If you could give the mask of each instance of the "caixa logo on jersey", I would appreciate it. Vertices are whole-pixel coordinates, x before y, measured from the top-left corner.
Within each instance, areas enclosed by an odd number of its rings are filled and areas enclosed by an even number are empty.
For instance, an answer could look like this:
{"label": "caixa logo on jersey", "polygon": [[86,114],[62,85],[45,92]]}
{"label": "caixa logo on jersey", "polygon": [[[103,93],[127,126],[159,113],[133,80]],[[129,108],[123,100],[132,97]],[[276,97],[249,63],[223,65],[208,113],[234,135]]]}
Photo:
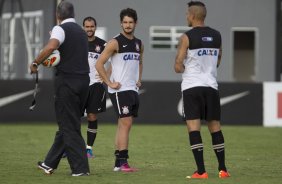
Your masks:
{"label": "caixa logo on jersey", "polygon": [[123,60],[125,61],[132,60],[138,60],[139,62],[140,56],[139,54],[126,54],[123,56]]}
{"label": "caixa logo on jersey", "polygon": [[100,55],[92,52],[89,52],[88,54],[88,58],[95,59],[97,60],[99,56]]}
{"label": "caixa logo on jersey", "polygon": [[218,56],[218,50],[216,49],[200,49],[198,52],[198,56]]}

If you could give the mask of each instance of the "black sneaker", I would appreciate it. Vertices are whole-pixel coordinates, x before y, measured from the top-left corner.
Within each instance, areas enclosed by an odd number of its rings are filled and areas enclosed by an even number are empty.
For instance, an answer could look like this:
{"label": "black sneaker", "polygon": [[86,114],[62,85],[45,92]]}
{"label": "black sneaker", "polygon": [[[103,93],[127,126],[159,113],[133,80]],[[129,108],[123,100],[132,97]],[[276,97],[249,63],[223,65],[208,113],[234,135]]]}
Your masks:
{"label": "black sneaker", "polygon": [[51,175],[54,171],[54,169],[44,164],[46,163],[39,161],[38,164],[38,168],[44,171],[46,174]]}
{"label": "black sneaker", "polygon": [[79,174],[72,173],[71,177],[72,176],[89,176],[89,173],[77,173]]}

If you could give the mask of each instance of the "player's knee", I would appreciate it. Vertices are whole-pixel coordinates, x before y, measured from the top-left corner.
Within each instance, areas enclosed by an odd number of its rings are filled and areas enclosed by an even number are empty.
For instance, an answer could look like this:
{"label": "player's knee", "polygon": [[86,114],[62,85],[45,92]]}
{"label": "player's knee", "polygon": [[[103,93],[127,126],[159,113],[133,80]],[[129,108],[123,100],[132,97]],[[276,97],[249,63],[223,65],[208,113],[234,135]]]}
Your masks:
{"label": "player's knee", "polygon": [[90,113],[88,114],[87,115],[87,120],[89,121],[93,121],[97,120],[97,118],[96,114]]}
{"label": "player's knee", "polygon": [[221,129],[220,122],[215,120],[211,121],[210,122],[209,120],[208,125],[209,130],[211,133],[220,131]]}
{"label": "player's knee", "polygon": [[124,117],[119,119],[119,125],[124,128],[129,128],[130,129],[132,125],[132,122],[133,120],[131,116],[129,117]]}

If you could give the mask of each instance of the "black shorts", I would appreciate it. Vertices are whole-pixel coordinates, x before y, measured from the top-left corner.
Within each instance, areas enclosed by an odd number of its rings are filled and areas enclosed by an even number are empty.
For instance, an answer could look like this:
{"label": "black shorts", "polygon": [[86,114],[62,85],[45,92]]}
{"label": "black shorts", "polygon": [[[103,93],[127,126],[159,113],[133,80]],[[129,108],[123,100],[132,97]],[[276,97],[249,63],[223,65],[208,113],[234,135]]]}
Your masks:
{"label": "black shorts", "polygon": [[193,88],[187,89],[183,91],[183,97],[184,115],[184,120],[191,120],[198,119],[210,121],[213,120],[220,120],[221,111],[220,106],[220,99],[218,90],[214,89],[210,87],[195,87]]}
{"label": "black shorts", "polygon": [[102,83],[95,83],[90,86],[89,87],[89,91],[88,98],[86,104],[86,112],[89,113],[94,113],[94,114],[106,111],[106,92],[104,87]]}
{"label": "black shorts", "polygon": [[114,93],[110,93],[109,95],[112,102],[114,108],[119,118],[127,117],[134,116],[132,117],[136,117],[138,116],[139,102],[139,97],[137,92],[136,91],[128,90],[129,91],[125,91]]}

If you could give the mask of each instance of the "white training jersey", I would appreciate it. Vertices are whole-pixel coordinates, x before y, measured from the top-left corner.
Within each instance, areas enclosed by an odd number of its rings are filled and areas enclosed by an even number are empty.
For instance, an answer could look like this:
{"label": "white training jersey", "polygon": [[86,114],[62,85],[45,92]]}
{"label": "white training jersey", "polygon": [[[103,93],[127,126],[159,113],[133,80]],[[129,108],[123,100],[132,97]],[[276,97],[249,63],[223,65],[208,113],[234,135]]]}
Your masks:
{"label": "white training jersey", "polygon": [[106,43],[107,42],[98,37],[95,37],[95,40],[91,41],[88,42],[89,49],[88,56],[88,60],[90,71],[89,75],[90,79],[90,84],[88,85],[91,85],[98,82],[101,83],[103,82],[100,76],[95,67],[98,57],[100,56],[105,47]]}
{"label": "white training jersey", "polygon": [[138,92],[138,88],[136,85],[137,81],[138,83],[139,73],[140,54],[141,46],[141,40],[135,38],[131,40],[127,38],[124,35],[120,34],[117,36],[113,38],[117,40],[119,46],[118,53],[117,53],[111,57],[111,63],[112,71],[110,79],[113,82],[118,82],[121,84],[121,88],[117,90],[109,87],[108,90],[109,93],[121,92],[122,91],[133,90],[137,92]]}
{"label": "white training jersey", "polygon": [[219,50],[221,46],[221,36],[219,32],[211,28],[207,27],[196,27],[184,33],[189,37],[189,47],[187,50],[187,54],[186,58],[184,62],[185,69],[182,75],[182,83],[181,87],[182,91],[190,88],[202,86],[209,87],[216,89],[218,89],[218,84],[216,79],[217,75],[217,64],[218,60]]}

